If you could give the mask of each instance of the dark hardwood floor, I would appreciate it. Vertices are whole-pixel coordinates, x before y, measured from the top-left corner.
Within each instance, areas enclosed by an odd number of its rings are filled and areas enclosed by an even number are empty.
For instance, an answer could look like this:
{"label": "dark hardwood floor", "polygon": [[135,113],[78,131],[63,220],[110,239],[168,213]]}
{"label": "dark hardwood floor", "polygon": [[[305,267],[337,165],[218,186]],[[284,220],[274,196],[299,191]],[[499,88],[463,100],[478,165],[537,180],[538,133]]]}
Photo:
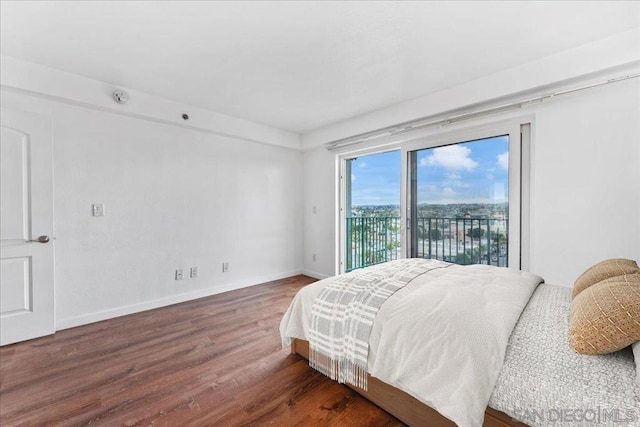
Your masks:
{"label": "dark hardwood floor", "polygon": [[290,278],[167,307],[61,331],[52,336],[0,348],[0,425],[165,425],[169,426],[200,425],[232,426],[239,425],[268,425],[387,426],[402,425],[399,421],[347,388],[332,381],[310,368],[305,360],[282,349],[278,330],[280,319],[297,290],[314,280],[304,275]]}

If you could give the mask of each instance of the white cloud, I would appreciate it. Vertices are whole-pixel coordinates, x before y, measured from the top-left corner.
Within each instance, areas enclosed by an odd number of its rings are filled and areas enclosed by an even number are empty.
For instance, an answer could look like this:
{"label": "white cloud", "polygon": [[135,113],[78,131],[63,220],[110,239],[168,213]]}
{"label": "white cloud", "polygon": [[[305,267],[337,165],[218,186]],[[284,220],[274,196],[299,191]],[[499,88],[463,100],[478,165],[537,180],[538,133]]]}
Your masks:
{"label": "white cloud", "polygon": [[449,174],[441,183],[442,187],[463,188],[467,188],[471,187],[471,184],[460,179],[459,175],[456,175],[454,173],[452,178]]}
{"label": "white cloud", "polygon": [[351,176],[351,181],[354,182],[356,181],[356,177],[353,173]]}
{"label": "white cloud", "polygon": [[440,166],[449,170],[463,170],[472,171],[478,166],[477,162],[470,158],[471,151],[468,147],[464,147],[459,145],[449,145],[451,146],[440,147],[433,149],[433,153],[428,157],[421,158],[420,166]]}
{"label": "white cloud", "polygon": [[500,167],[508,170],[509,162],[509,155],[508,151],[498,155],[497,158],[497,162]]}
{"label": "white cloud", "polygon": [[442,189],[442,194],[446,196],[451,196],[455,194],[455,191],[450,187],[446,187]]}
{"label": "white cloud", "polygon": [[367,167],[367,163],[364,162],[360,164],[359,167],[359,168],[363,168]]}
{"label": "white cloud", "polygon": [[444,179],[440,182],[442,187],[461,188],[468,188],[472,186],[469,182],[465,182],[460,174],[453,172],[448,172]]}
{"label": "white cloud", "polygon": [[447,174],[447,179],[450,180],[454,181],[455,180],[459,180],[462,178],[461,175],[454,172],[451,172]]}

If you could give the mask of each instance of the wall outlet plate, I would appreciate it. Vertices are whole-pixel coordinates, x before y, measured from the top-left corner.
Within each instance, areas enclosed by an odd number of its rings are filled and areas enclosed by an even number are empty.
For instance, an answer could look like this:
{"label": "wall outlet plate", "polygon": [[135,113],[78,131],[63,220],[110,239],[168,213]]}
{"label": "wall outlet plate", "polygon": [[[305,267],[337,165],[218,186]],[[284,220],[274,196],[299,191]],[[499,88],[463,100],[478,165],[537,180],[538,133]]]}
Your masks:
{"label": "wall outlet plate", "polygon": [[92,204],[92,214],[94,217],[98,217],[105,216],[105,209],[104,204],[100,203],[98,204]]}
{"label": "wall outlet plate", "polygon": [[190,278],[197,278],[199,274],[199,270],[197,266],[195,267],[191,267],[190,270]]}
{"label": "wall outlet plate", "polygon": [[222,265],[222,270],[223,274],[224,272],[228,272],[229,270],[229,264],[228,262],[224,262]]}
{"label": "wall outlet plate", "polygon": [[184,276],[184,272],[183,269],[176,269],[175,274],[175,280],[183,280]]}

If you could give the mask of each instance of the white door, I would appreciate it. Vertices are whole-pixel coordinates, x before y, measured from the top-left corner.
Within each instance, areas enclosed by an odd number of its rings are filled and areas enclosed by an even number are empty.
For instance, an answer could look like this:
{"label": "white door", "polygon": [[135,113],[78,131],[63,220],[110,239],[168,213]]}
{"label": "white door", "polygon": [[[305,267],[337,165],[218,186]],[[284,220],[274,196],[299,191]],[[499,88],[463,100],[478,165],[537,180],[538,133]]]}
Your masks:
{"label": "white door", "polygon": [[3,107],[0,116],[0,274],[0,346],[54,333],[55,328],[54,311],[53,244],[52,142],[50,121],[40,116]]}

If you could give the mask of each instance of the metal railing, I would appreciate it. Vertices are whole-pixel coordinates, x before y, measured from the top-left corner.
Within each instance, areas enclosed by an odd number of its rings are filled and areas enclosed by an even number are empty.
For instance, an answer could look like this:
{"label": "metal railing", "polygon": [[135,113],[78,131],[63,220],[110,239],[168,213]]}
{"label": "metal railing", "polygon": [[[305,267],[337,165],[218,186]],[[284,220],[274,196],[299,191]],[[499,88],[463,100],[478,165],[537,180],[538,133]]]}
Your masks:
{"label": "metal railing", "polygon": [[413,256],[432,259],[437,259],[464,265],[473,264],[482,264],[500,266],[508,266],[508,220],[482,217],[465,217],[463,218],[417,218],[417,239],[413,238],[416,245]]}
{"label": "metal railing", "polygon": [[[418,217],[414,224],[416,234],[412,240],[411,256],[432,259],[436,259],[459,264],[482,264],[508,267],[508,220],[482,217],[438,218]],[[346,219],[346,271],[352,270],[400,258],[400,217],[352,217]]]}
{"label": "metal railing", "polygon": [[345,271],[349,271],[400,258],[400,217],[352,217],[346,219],[346,265]]}

